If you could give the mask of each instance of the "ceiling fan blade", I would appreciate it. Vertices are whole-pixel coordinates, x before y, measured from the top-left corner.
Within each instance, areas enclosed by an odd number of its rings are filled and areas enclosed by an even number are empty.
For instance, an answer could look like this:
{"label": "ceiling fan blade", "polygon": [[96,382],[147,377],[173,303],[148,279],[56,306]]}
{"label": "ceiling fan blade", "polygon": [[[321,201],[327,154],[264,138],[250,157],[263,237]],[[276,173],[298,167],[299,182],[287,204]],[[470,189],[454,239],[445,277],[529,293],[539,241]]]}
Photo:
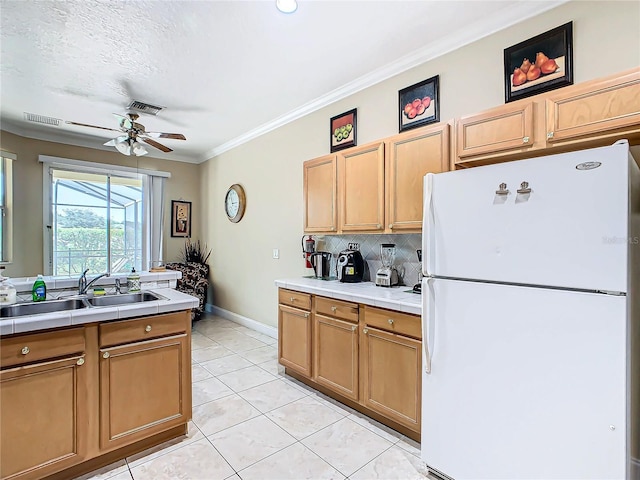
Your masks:
{"label": "ceiling fan blade", "polygon": [[169,152],[173,151],[173,150],[149,138],[141,137],[137,137],[140,138],[146,143],[166,153]]}
{"label": "ceiling fan blade", "polygon": [[125,134],[124,136],[120,136],[110,140],[107,142],[102,145],[109,146],[115,146],[115,145],[124,141],[128,138]]}
{"label": "ceiling fan blade", "polygon": [[130,118],[128,118],[119,114],[113,113],[113,115],[117,117],[119,122],[119,126],[124,130],[128,130],[132,128],[133,124],[133,123]]}
{"label": "ceiling fan blade", "polygon": [[120,132],[120,130],[116,129],[98,126],[87,124],[69,121],[66,121],[65,123],[73,125],[88,127],[95,128],[112,131]]}
{"label": "ceiling fan blade", "polygon": [[155,138],[164,138],[182,140],[186,140],[186,137],[182,134],[173,133],[153,132],[145,132],[144,135]]}

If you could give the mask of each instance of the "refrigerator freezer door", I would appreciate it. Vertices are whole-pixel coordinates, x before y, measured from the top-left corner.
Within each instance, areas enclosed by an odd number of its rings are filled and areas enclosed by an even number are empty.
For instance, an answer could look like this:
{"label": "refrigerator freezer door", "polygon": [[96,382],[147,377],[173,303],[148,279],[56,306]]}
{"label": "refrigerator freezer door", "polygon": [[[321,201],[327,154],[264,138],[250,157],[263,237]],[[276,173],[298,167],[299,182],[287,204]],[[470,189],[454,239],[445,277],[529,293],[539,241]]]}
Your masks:
{"label": "refrigerator freezer door", "polygon": [[429,322],[431,373],[423,373],[422,416],[422,458],[430,467],[456,479],[625,479],[627,434],[626,417],[626,297],[618,296],[462,281],[435,279],[423,286],[423,296],[429,295],[433,319]]}
{"label": "refrigerator freezer door", "polygon": [[431,272],[422,272],[440,277],[474,279],[510,283],[553,286],[566,288],[623,292],[627,291],[628,195],[628,177],[629,161],[628,144],[617,144],[613,146],[432,175],[432,192],[426,187],[425,196],[431,203],[431,209],[426,204],[423,231],[423,254]]}

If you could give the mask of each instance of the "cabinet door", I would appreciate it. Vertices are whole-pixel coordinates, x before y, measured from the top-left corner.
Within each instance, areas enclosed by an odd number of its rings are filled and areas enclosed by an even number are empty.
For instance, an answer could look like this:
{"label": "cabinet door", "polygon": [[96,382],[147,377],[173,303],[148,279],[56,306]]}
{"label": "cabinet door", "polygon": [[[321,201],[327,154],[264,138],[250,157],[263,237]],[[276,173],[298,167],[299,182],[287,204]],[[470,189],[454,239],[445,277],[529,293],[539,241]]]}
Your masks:
{"label": "cabinet door", "polygon": [[100,349],[100,445],[103,450],[122,446],[188,422],[191,417],[191,381],[190,346],[186,333],[169,337]]}
{"label": "cabinet door", "polygon": [[534,101],[524,100],[488,110],[480,114],[464,117],[456,121],[456,142],[457,164],[475,157],[489,155],[494,153],[507,151],[520,152],[528,150],[534,145]]}
{"label": "cabinet door", "polygon": [[0,371],[0,478],[5,479],[18,478],[22,479],[41,478],[84,461],[87,451],[86,425],[88,421],[87,388],[87,368],[83,355],[71,358],[39,363]]}
{"label": "cabinet door", "polygon": [[363,404],[385,416],[417,432],[420,432],[421,390],[421,342],[410,338],[386,332],[366,326],[363,330],[363,373],[364,377],[363,388]]}
{"label": "cabinet door", "polygon": [[552,145],[588,137],[589,141],[610,137],[621,138],[621,135],[640,135],[640,69],[636,68],[628,73],[605,80],[594,81],[560,90],[548,96],[546,103],[547,142]]}
{"label": "cabinet door", "polygon": [[358,328],[356,324],[316,314],[314,318],[314,381],[344,396],[354,400],[358,400]]}
{"label": "cabinet door", "polygon": [[338,155],[338,173],[340,216],[339,224],[341,232],[380,231],[384,230],[384,142],[379,142],[345,150]]}
{"label": "cabinet door", "polygon": [[311,317],[310,312],[288,307],[283,305],[279,305],[278,334],[278,351],[279,363],[286,367],[306,376],[311,377],[312,371],[311,360],[312,330]]}
{"label": "cabinet door", "polygon": [[327,156],[305,162],[303,166],[304,174],[304,232],[309,233],[315,233],[322,232],[335,233],[337,229],[337,192],[336,169],[336,155]]}
{"label": "cabinet door", "polygon": [[449,126],[445,124],[434,127],[427,127],[401,134],[391,138],[387,142],[388,152],[385,171],[387,194],[387,227],[389,231],[420,231],[422,227],[423,201],[423,177],[428,173],[440,173],[449,169]]}

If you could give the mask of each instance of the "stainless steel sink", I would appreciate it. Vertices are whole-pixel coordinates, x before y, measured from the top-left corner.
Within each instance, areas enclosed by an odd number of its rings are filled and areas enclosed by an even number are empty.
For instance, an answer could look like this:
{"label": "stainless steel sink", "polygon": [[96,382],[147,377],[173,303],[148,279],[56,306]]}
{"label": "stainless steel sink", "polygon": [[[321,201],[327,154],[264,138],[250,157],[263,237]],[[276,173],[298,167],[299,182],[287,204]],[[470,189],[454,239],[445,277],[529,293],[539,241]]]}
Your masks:
{"label": "stainless steel sink", "polygon": [[141,293],[124,294],[104,296],[89,298],[87,301],[93,306],[115,306],[119,305],[160,300],[162,297],[149,292],[139,292]]}
{"label": "stainless steel sink", "polygon": [[14,317],[28,315],[41,314],[69,310],[75,310],[89,307],[88,306],[83,299],[67,299],[63,300],[55,300],[39,302],[15,304],[14,305],[4,306],[0,308],[0,317]]}

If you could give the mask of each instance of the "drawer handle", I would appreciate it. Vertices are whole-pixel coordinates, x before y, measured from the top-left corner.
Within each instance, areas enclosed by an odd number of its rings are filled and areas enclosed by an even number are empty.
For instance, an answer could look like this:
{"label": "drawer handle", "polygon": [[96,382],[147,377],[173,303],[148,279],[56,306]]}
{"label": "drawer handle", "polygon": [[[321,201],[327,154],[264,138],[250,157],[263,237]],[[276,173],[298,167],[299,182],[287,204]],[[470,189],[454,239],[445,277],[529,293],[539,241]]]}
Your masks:
{"label": "drawer handle", "polygon": [[528,143],[530,139],[530,137],[528,136],[524,136],[523,139],[523,143]]}
{"label": "drawer handle", "polygon": [[509,194],[509,190],[507,188],[507,184],[503,182],[499,185],[499,189],[495,191],[496,195],[507,195]]}
{"label": "drawer handle", "polygon": [[103,358],[107,359],[107,358],[111,357],[110,356],[109,352],[104,352],[103,354]]}
{"label": "drawer handle", "polygon": [[292,297],[290,297],[290,301],[292,302],[296,301],[296,298]]}
{"label": "drawer handle", "polygon": [[304,316],[306,318],[310,317],[309,316],[309,313],[305,313]]}
{"label": "drawer handle", "polygon": [[548,132],[547,135],[547,139],[552,139],[554,136],[554,132]]}
{"label": "drawer handle", "polygon": [[355,331],[357,328],[357,326],[353,325],[351,328],[352,331]]}
{"label": "drawer handle", "polygon": [[27,346],[26,346],[22,348],[21,352],[23,355],[27,355],[30,351],[29,347]]}
{"label": "drawer handle", "polygon": [[335,312],[337,311],[337,307],[336,306],[332,306],[331,308],[332,312],[336,313]]}
{"label": "drawer handle", "polygon": [[392,325],[393,325],[394,321],[393,319],[389,318],[388,321],[389,324]]}
{"label": "drawer handle", "polygon": [[364,334],[368,334],[368,329],[366,328],[364,328],[363,331]]}
{"label": "drawer handle", "polygon": [[147,325],[145,328],[145,332],[147,332],[147,333],[151,331],[152,329],[151,325]]}
{"label": "drawer handle", "polygon": [[82,366],[85,362],[84,358],[79,358],[76,363],[78,366]]}

